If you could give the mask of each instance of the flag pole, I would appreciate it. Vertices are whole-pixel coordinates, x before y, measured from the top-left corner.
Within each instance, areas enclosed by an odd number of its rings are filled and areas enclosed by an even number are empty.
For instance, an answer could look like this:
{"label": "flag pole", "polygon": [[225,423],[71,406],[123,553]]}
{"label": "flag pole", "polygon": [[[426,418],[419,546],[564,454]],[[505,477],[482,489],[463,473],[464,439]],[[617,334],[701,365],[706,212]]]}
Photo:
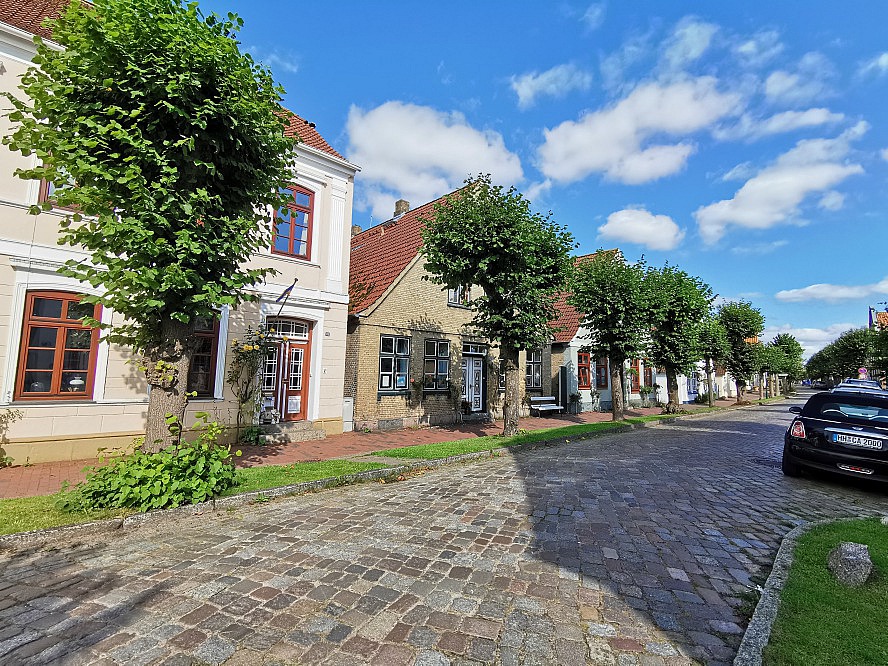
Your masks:
{"label": "flag pole", "polygon": [[290,294],[298,281],[298,277],[294,277],[293,283],[288,287],[284,291],[281,296],[276,300],[281,303],[277,317],[280,317],[283,309],[287,302],[289,298]]}

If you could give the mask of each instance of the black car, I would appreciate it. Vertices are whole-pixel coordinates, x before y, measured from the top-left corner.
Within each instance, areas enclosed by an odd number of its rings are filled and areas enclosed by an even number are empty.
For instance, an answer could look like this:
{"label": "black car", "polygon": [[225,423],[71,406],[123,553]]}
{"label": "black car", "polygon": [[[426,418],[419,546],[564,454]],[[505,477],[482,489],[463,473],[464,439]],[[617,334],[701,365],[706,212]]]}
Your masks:
{"label": "black car", "polygon": [[798,476],[804,467],[888,482],[888,392],[865,390],[850,391],[834,390],[813,395],[803,407],[794,406],[789,409],[796,414],[785,435],[782,465],[782,472],[788,476]]}

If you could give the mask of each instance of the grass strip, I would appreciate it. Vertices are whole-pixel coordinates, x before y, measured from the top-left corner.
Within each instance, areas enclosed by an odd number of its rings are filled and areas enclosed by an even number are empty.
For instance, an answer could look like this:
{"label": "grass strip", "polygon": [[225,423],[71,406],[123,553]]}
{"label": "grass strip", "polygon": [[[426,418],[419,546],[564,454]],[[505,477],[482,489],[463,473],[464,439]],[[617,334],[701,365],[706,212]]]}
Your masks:
{"label": "grass strip", "polygon": [[[888,530],[875,519],[838,522],[816,527],[799,539],[787,583],[781,595],[781,603],[768,645],[763,653],[763,663],[770,666],[834,666],[838,664],[888,664],[888,634],[885,630],[888,613]],[[858,588],[847,588],[836,581],[827,568],[828,553],[842,541],[867,544],[876,573],[865,585]]]}
{"label": "grass strip", "polygon": [[588,424],[582,424],[524,432],[508,437],[493,435],[443,442],[396,448],[373,452],[372,455],[409,459],[422,459],[429,460],[446,458],[457,455],[494,450],[499,448],[524,445],[623,429],[628,424],[662,417],[639,417],[635,419],[627,419],[625,423],[608,421]]}
{"label": "grass strip", "polygon": [[[62,510],[56,504],[57,495],[6,499],[0,499],[0,535],[30,531],[83,523],[109,518],[131,515],[131,510],[111,510],[84,512]],[[223,496],[269,489],[305,482],[334,477],[387,467],[380,463],[355,462],[340,460],[292,463],[288,465],[264,466],[238,469],[236,473],[236,485],[226,491]]]}

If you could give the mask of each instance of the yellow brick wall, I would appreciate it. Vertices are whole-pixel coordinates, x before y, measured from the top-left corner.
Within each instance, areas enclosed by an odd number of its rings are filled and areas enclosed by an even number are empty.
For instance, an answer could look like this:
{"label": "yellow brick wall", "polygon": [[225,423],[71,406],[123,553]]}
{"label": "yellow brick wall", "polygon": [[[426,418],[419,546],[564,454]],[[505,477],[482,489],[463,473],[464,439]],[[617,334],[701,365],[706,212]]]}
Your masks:
{"label": "yellow brick wall", "polygon": [[[450,379],[462,386],[462,346],[464,342],[486,344],[485,340],[472,333],[470,325],[473,315],[471,309],[448,305],[446,290],[422,278],[425,273],[421,260],[412,265],[369,314],[353,320],[349,327],[346,369],[346,396],[351,390],[355,401],[355,429],[375,429],[451,423],[456,420],[461,398],[452,396],[447,392],[424,391],[420,396],[412,389],[399,392],[381,392],[378,387],[380,335],[408,336],[411,340],[409,380],[422,379],[425,341],[430,339],[450,341]],[[487,391],[486,396],[487,411],[495,418],[501,417],[502,395],[499,390],[499,350],[490,346],[486,360]],[[551,395],[552,364],[549,349],[543,349],[542,388],[527,391],[534,395]],[[522,352],[519,359],[523,382],[526,354]]]}

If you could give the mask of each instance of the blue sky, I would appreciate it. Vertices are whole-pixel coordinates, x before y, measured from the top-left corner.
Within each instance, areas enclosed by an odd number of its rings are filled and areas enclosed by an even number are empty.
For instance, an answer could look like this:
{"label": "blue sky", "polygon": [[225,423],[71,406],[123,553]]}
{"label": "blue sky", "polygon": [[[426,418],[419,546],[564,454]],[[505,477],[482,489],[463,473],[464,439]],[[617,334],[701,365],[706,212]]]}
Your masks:
{"label": "blue sky", "polygon": [[849,328],[866,324],[868,308],[888,299],[888,119],[884,107],[888,99],[888,2],[759,1],[710,3],[644,0],[625,2],[462,1],[438,2],[312,2],[204,0],[204,11],[236,11],[245,19],[242,47],[270,66],[287,91],[285,105],[312,122],[332,145],[362,169],[357,178],[354,222],[366,227],[391,217],[396,199],[405,197],[414,207],[459,187],[470,173],[491,172],[497,181],[514,186],[576,236],[579,254],[619,246],[630,260],[644,255],[650,264],[673,263],[708,282],[722,299],[749,299],[766,316],[766,338],[783,331],[796,335],[810,354]]}

